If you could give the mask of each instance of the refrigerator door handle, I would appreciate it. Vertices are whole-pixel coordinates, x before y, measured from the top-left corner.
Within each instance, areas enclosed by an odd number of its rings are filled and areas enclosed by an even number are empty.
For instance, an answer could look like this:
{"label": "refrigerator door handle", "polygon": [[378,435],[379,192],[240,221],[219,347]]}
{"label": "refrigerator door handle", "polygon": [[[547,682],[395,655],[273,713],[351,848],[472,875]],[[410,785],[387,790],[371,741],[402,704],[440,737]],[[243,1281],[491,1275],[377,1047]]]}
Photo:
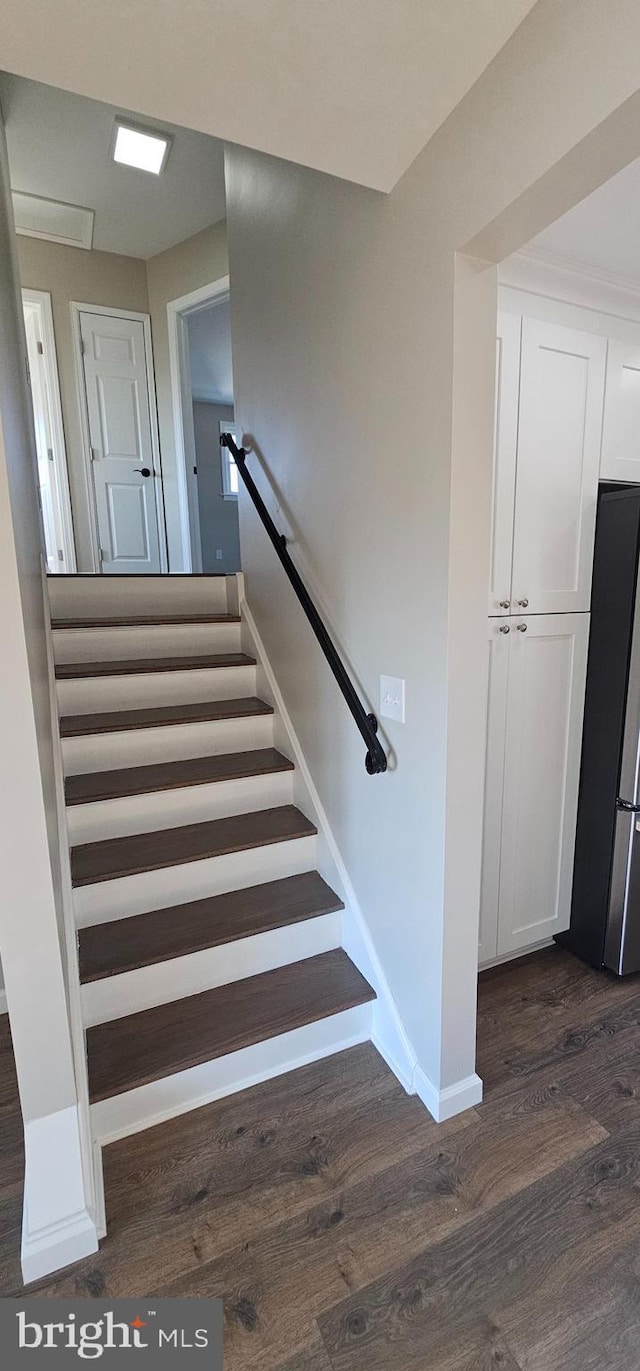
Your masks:
{"label": "refrigerator door handle", "polygon": [[631,813],[640,813],[640,805],[634,803],[629,801],[618,798],[616,801],[616,808],[623,811]]}

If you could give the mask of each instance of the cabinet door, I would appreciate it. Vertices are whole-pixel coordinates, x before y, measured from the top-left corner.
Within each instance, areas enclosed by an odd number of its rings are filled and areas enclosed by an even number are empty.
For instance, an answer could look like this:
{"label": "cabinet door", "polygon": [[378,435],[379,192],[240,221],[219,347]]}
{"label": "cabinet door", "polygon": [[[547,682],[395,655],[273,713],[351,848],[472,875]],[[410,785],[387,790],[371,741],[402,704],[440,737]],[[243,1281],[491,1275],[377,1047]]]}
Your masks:
{"label": "cabinet door", "polygon": [[498,954],[503,955],[529,946],[566,929],[569,925],[589,624],[589,615],[531,616],[513,621],[509,641],[509,670],[506,730],[498,935]]}
{"label": "cabinet door", "polygon": [[493,492],[489,594],[488,612],[490,616],[510,614],[514,511],[520,366],[521,318],[515,314],[500,313],[498,319],[494,442]]}
{"label": "cabinet door", "polygon": [[547,322],[524,318],[522,332],[520,396],[511,599],[516,612],[525,608],[531,613],[583,612],[589,610],[603,406],[606,342],[603,338]]}
{"label": "cabinet door", "polygon": [[503,793],[510,638],[514,636],[511,626],[490,619],[488,643],[489,663],[486,755],[479,939],[479,963],[482,964],[497,957],[498,915],[502,829]]}
{"label": "cabinet door", "polygon": [[608,343],[601,465],[600,476],[605,480],[640,482],[640,347],[610,339]]}

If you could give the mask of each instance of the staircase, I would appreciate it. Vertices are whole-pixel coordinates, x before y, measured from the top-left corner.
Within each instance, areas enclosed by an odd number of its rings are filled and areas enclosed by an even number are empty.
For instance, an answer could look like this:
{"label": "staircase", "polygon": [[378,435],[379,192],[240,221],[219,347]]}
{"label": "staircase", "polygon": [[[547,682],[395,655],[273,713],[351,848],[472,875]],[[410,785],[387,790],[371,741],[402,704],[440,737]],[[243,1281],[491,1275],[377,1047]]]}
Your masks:
{"label": "staircase", "polygon": [[240,617],[241,577],[51,577],[49,579],[71,871],[94,1138],[103,1143],[371,1036],[372,989],[342,948],[342,900],[332,887],[332,870],[319,870],[318,832],[300,774],[287,752],[287,733],[264,688],[266,680]]}

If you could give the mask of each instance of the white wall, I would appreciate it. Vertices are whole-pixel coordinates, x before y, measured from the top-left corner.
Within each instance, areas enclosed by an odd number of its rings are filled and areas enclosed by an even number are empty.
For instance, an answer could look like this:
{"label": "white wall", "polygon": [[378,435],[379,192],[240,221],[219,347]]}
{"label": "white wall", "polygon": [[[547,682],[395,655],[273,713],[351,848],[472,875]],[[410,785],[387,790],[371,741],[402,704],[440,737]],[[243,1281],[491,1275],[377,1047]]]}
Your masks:
{"label": "white wall", "polygon": [[387,198],[237,147],[227,150],[227,195],[235,397],[238,428],[254,437],[259,452],[250,458],[269,502],[292,539],[292,552],[327,608],[337,638],[374,708],[380,672],[407,678],[407,723],[384,726],[393,766],[383,779],[365,776],[361,742],[246,498],[241,497],[241,534],[247,593],[422,1070],[437,1091],[454,1088],[473,1072],[486,678],[486,616],[496,292],[495,270],[455,254],[466,248],[497,262],[640,151],[640,9],[628,0],[568,0],[562,5],[540,0],[530,17]]}
{"label": "white wall", "polygon": [[[25,342],[3,127],[0,121],[0,584],[2,588],[2,674],[0,690],[0,753],[4,778],[0,795],[0,869],[3,878],[0,905],[0,945],[25,1133],[26,1168],[23,1258],[29,1275],[37,1275],[43,1246],[56,1241],[55,1226],[70,1219],[89,1230],[93,1227],[85,1211],[76,1087],[61,943],[63,921],[52,729],[42,573],[42,541],[38,508],[35,442],[27,379]],[[79,1250],[90,1251],[96,1228],[88,1246],[81,1241]]]}
{"label": "white wall", "polygon": [[[193,406],[194,434],[197,469],[198,504],[202,555],[202,568],[204,572],[232,574],[241,569],[238,506],[236,499],[224,499],[219,443],[220,420],[233,425],[234,417],[233,406],[194,401]],[[217,560],[216,551],[222,552],[222,558]]]}

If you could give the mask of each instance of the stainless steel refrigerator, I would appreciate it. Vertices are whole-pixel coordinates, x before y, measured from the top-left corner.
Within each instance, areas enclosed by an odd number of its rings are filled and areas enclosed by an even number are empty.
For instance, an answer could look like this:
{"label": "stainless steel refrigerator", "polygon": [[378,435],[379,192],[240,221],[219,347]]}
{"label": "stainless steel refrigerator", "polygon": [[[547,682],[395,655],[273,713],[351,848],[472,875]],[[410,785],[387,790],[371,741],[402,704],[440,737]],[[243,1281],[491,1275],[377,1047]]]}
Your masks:
{"label": "stainless steel refrigerator", "polygon": [[556,939],[592,965],[607,968],[620,975],[640,970],[640,576],[640,487],[615,486],[604,482],[599,489],[596,529],[586,693],[570,930]]}

